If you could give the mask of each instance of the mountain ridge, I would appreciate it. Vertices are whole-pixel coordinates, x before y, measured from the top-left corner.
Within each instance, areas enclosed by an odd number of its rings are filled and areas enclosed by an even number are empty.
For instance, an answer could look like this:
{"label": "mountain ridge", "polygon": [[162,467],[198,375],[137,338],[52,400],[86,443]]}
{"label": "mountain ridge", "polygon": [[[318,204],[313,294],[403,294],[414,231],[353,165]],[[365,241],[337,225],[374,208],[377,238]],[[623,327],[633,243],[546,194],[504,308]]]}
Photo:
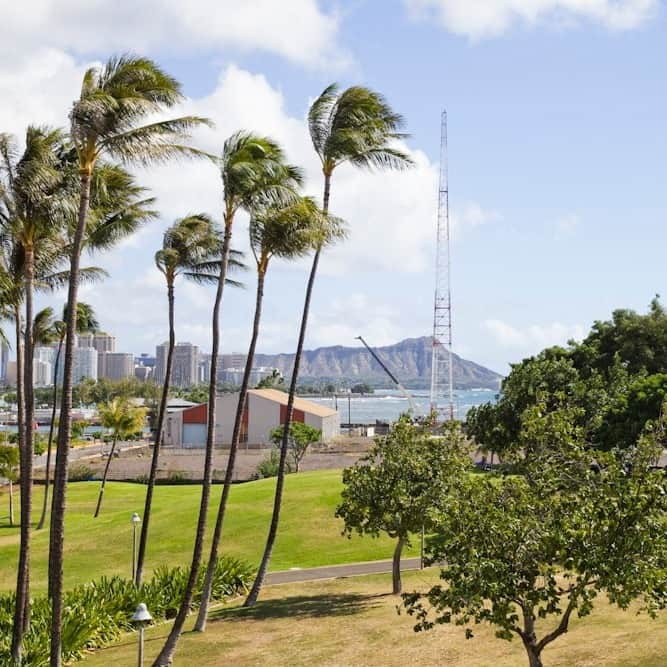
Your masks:
{"label": "mountain ridge", "polygon": [[[305,383],[320,381],[333,381],[366,382],[370,384],[389,386],[391,382],[384,371],[364,346],[352,347],[337,345],[303,351],[299,378]],[[401,383],[412,388],[424,388],[430,386],[431,370],[432,338],[428,336],[408,338],[391,345],[374,347],[373,349]],[[453,358],[454,386],[458,389],[485,388],[498,389],[502,379],[501,375],[472,361],[464,359],[454,353]],[[275,354],[255,354],[255,365],[259,367],[276,367],[286,378],[291,375],[295,353],[279,353]]]}

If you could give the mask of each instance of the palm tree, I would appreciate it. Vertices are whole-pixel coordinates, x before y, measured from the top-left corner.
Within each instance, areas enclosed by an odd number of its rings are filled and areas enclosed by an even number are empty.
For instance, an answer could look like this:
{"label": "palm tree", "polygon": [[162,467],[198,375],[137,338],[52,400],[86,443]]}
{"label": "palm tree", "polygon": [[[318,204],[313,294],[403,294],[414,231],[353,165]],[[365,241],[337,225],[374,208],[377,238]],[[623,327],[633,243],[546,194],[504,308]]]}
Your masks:
{"label": "palm tree", "polygon": [[9,525],[14,527],[13,489],[13,483],[17,480],[16,471],[19,462],[18,449],[10,445],[0,445],[0,477],[3,477],[9,481]]}
{"label": "palm tree", "polygon": [[[47,511],[50,479],[50,465],[52,453],[52,447],[57,408],[59,366],[65,334],[65,322],[67,315],[67,306],[65,305],[61,320],[52,321],[49,328],[45,330],[40,339],[41,344],[49,344],[58,343],[54,364],[53,381],[53,401],[47,448],[47,455],[45,475],[45,486],[42,510],[37,530],[41,530],[44,525]],[[79,301],[77,305],[77,334],[91,333],[99,330],[99,323],[92,307],[88,304]],[[36,334],[35,339],[38,339]]]}
{"label": "palm tree", "polygon": [[76,101],[70,113],[72,139],[78,158],[80,193],[77,222],[70,251],[70,272],[67,301],[69,305],[66,330],[61,416],[59,424],[52,507],[49,552],[49,575],[52,607],[50,667],[60,667],[62,663],[62,581],[64,526],[69,442],[71,427],[73,351],[76,322],[80,257],[87,226],[93,174],[98,161],[104,155],[130,163],[150,164],[177,156],[203,155],[183,143],[192,128],[208,123],[205,119],[190,116],[170,120],[146,121],[150,118],[176,105],[183,98],[179,83],[164,72],[152,60],[130,56],[111,57],[104,66],[91,68],[84,75],[80,98]]}
{"label": "palm tree", "polygon": [[133,406],[126,397],[117,397],[109,402],[98,406],[101,424],[105,427],[112,430],[112,446],[108,455],[104,470],[94,518],[97,518],[100,512],[109,468],[119,439],[126,438],[142,430],[146,415],[146,408]]}
{"label": "palm tree", "polygon": [[242,421],[260,326],[265,280],[271,258],[277,257],[289,260],[303,256],[323,242],[323,234],[330,241],[342,235],[341,221],[325,218],[312,198],[304,197],[286,206],[270,206],[253,212],[249,226],[250,246],[255,260],[257,275],[256,297],[252,333],[239,395],[222,494],[218,510],[214,532],[195,630],[205,631],[208,605],[210,600],[213,577],[227,504],[232,481]]}
{"label": "palm tree", "polygon": [[[383,96],[367,88],[356,86],[340,92],[336,84],[332,84],[315,100],[310,109],[308,118],[311,140],[321,163],[324,178],[323,213],[328,214],[332,175],[337,167],[347,162],[356,167],[387,169],[404,169],[412,164],[410,157],[391,143],[408,136],[400,132],[403,122],[402,117],[393,111]],[[255,604],[267,570],[278,529],[293,407],[301,357],[304,344],[311,299],[321,252],[324,246],[320,244],[315,250],[307,286],[287,405],[271,523],[263,556],[252,588],[244,604],[249,607]]]}
{"label": "palm tree", "polygon": [[296,198],[295,190],[302,182],[301,170],[286,163],[284,152],[278,144],[269,138],[257,136],[247,132],[237,132],[225,141],[221,162],[221,173],[223,185],[223,212],[224,232],[221,251],[221,260],[212,316],[212,344],[207,413],[207,433],[201,498],[190,572],[183,598],[169,636],[154,663],[154,667],[162,667],[170,664],[192,602],[202,556],[211,483],[213,447],[215,435],[217,380],[217,369],[220,333],[219,318],[230,253],[233,223],[239,209],[250,210],[261,203],[288,203]]}
{"label": "palm tree", "polygon": [[[17,338],[17,391],[20,420],[23,424],[19,431],[21,517],[21,531],[12,645],[12,659],[16,664],[20,663],[23,634],[27,628],[29,613],[30,534],[32,508],[34,411],[33,362],[33,306],[36,272],[42,253],[56,254],[62,245],[60,236],[69,199],[62,187],[62,172],[59,168],[64,138],[61,130],[31,127],[27,128],[25,149],[19,158],[13,139],[8,135],[2,135],[2,169],[5,178],[0,216],[3,236],[12,240],[16,285],[25,304],[24,346]],[[21,329],[17,312],[17,337],[21,337]],[[21,299],[14,302],[17,311]]]}
{"label": "palm tree", "polygon": [[167,352],[165,374],[155,428],[155,435],[150,472],[148,481],[135,576],[135,581],[138,587],[141,582],[146,551],[154,488],[157,472],[164,420],[170,388],[173,354],[175,343],[174,308],[174,288],[176,279],[180,275],[199,282],[217,282],[220,243],[218,233],[212,220],[204,214],[186,216],[178,220],[164,232],[162,248],[155,255],[156,266],[165,278],[167,288],[169,341]]}

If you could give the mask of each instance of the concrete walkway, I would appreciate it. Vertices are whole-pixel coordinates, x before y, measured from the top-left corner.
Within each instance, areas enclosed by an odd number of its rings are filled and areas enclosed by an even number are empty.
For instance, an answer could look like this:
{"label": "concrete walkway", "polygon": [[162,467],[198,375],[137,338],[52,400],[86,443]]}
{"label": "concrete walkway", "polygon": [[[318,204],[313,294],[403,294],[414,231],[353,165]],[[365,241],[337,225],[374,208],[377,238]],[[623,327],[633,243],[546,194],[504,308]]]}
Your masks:
{"label": "concrete walkway", "polygon": [[[308,581],[374,574],[388,573],[392,572],[392,560],[375,561],[327,566],[303,569],[295,568],[285,571],[274,572],[267,574],[265,583],[269,585],[304,582]],[[420,568],[420,558],[415,558],[401,559],[401,570],[412,570]]]}

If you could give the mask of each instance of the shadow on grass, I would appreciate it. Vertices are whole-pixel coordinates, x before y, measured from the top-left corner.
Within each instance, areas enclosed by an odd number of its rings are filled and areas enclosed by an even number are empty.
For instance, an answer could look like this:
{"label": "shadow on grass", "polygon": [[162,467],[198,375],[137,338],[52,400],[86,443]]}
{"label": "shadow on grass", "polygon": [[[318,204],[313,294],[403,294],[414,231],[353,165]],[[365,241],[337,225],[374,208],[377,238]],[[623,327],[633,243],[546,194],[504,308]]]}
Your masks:
{"label": "shadow on grass", "polygon": [[384,595],[337,594],[332,595],[302,596],[291,596],[274,600],[259,601],[252,607],[247,608],[241,607],[215,610],[210,613],[210,620],[243,621],[248,619],[257,620],[287,618],[316,618],[354,615],[377,606]]}

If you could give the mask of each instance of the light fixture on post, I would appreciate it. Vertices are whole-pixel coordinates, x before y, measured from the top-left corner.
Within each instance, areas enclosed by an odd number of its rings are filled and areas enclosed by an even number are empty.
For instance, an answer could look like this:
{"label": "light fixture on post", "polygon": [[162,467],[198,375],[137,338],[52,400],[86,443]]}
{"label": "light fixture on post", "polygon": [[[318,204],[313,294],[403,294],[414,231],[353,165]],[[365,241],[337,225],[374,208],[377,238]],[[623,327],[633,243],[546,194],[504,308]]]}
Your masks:
{"label": "light fixture on post", "polygon": [[131,619],[132,623],[138,627],[139,634],[138,649],[138,667],[143,667],[144,637],[144,627],[153,619],[149,612],[145,603],[139,603]]}
{"label": "light fixture on post", "polygon": [[133,533],[132,556],[132,580],[135,581],[136,571],[136,533],[137,527],[141,521],[140,516],[135,512],[132,516],[131,520],[133,527]]}

